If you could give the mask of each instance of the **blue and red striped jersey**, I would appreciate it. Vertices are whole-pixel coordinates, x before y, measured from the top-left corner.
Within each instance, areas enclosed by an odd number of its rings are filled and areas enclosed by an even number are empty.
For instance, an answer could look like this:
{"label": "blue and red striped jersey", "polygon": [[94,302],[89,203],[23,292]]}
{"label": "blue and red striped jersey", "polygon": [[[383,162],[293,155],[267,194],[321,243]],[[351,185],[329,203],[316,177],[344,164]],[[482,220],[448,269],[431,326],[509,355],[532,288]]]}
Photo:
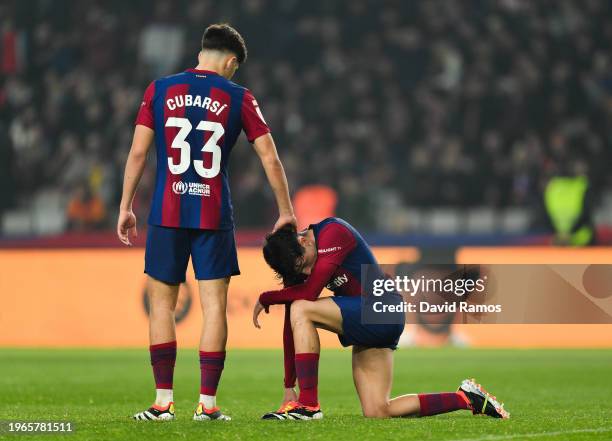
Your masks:
{"label": "blue and red striped jersey", "polygon": [[157,155],[156,181],[148,224],[170,227],[221,230],[233,229],[233,218],[227,168],[230,153],[240,133],[244,131],[250,143],[270,131],[254,97],[249,90],[228,80],[214,72],[194,69],[189,69],[184,72],[153,81],[147,88],[135,123],[153,129]]}

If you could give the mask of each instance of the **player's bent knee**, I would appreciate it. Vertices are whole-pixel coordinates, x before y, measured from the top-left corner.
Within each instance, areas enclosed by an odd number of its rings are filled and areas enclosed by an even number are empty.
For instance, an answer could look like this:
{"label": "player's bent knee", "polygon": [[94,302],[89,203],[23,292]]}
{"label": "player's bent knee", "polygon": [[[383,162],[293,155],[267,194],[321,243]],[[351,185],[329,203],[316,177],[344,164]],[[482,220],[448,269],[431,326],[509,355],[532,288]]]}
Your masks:
{"label": "player's bent knee", "polygon": [[363,407],[362,412],[364,417],[369,418],[388,418],[390,417],[388,404],[384,403],[379,405],[374,404]]}
{"label": "player's bent knee", "polygon": [[306,300],[295,300],[291,305],[291,317],[294,318],[302,317],[306,316],[310,305],[313,302],[310,302]]}
{"label": "player's bent knee", "polygon": [[369,409],[363,411],[363,416],[366,418],[375,418],[377,419],[388,418],[391,416],[385,410],[379,409]]}

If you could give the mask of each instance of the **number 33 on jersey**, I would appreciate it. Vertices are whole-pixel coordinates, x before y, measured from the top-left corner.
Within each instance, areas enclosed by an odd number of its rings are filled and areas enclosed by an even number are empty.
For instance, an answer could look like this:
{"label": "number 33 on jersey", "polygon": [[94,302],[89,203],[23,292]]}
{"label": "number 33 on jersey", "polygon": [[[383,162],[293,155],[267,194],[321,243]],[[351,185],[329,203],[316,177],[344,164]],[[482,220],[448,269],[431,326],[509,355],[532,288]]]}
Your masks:
{"label": "number 33 on jersey", "polygon": [[248,90],[210,71],[189,69],[182,73],[154,81],[146,89],[136,122],[154,130],[157,159],[156,181],[149,219],[149,224],[172,227],[225,230],[234,228],[227,171],[229,155],[239,135],[243,129],[250,143],[270,131],[254,97]]}

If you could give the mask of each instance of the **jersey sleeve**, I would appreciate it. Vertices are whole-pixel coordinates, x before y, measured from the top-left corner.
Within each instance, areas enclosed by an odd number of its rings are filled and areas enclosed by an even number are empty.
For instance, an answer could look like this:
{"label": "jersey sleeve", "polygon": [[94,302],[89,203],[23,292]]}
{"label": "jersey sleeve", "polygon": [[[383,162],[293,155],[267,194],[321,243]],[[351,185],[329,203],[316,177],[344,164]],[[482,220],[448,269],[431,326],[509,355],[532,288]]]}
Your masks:
{"label": "jersey sleeve", "polygon": [[357,242],[352,232],[346,227],[339,223],[328,223],[320,232],[317,239],[317,260],[324,260],[330,262],[339,266],[350,252],[355,248]]}
{"label": "jersey sleeve", "polygon": [[260,108],[256,100],[250,91],[246,89],[243,99],[241,113],[241,119],[243,128],[247,137],[248,141],[252,143],[255,139],[270,132],[270,130],[264,118]]}
{"label": "jersey sleeve", "polygon": [[311,274],[305,282],[300,284],[279,290],[265,292],[259,296],[259,302],[265,307],[277,304],[287,304],[297,300],[308,300],[315,301],[321,292],[333,275],[339,265],[317,260]]}
{"label": "jersey sleeve", "polygon": [[150,128],[150,129],[154,129],[153,99],[155,91],[155,82],[151,82],[146,89],[135,121],[135,125],[143,125]]}
{"label": "jersey sleeve", "polygon": [[265,292],[259,296],[259,302],[265,307],[276,304],[287,304],[299,299],[315,301],[346,257],[356,246],[356,241],[352,233],[343,225],[332,223],[324,227],[319,234],[317,242],[317,258],[312,271],[307,280],[303,283],[279,290]]}

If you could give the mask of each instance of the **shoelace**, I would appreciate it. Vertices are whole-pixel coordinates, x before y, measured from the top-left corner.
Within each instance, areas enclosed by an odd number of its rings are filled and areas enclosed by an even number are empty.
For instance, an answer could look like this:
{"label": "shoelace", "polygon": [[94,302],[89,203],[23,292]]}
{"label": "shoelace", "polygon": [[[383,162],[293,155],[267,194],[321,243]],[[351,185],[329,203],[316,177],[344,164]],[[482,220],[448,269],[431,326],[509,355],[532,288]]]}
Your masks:
{"label": "shoelace", "polygon": [[[498,401],[496,397],[488,392],[481,384],[477,383],[475,383],[475,379],[472,379],[472,383],[473,381],[477,386],[486,396],[491,398],[496,401]],[[504,403],[500,403],[501,410],[502,409],[504,408]],[[486,402],[489,400],[485,400],[485,405],[486,407]]]}

